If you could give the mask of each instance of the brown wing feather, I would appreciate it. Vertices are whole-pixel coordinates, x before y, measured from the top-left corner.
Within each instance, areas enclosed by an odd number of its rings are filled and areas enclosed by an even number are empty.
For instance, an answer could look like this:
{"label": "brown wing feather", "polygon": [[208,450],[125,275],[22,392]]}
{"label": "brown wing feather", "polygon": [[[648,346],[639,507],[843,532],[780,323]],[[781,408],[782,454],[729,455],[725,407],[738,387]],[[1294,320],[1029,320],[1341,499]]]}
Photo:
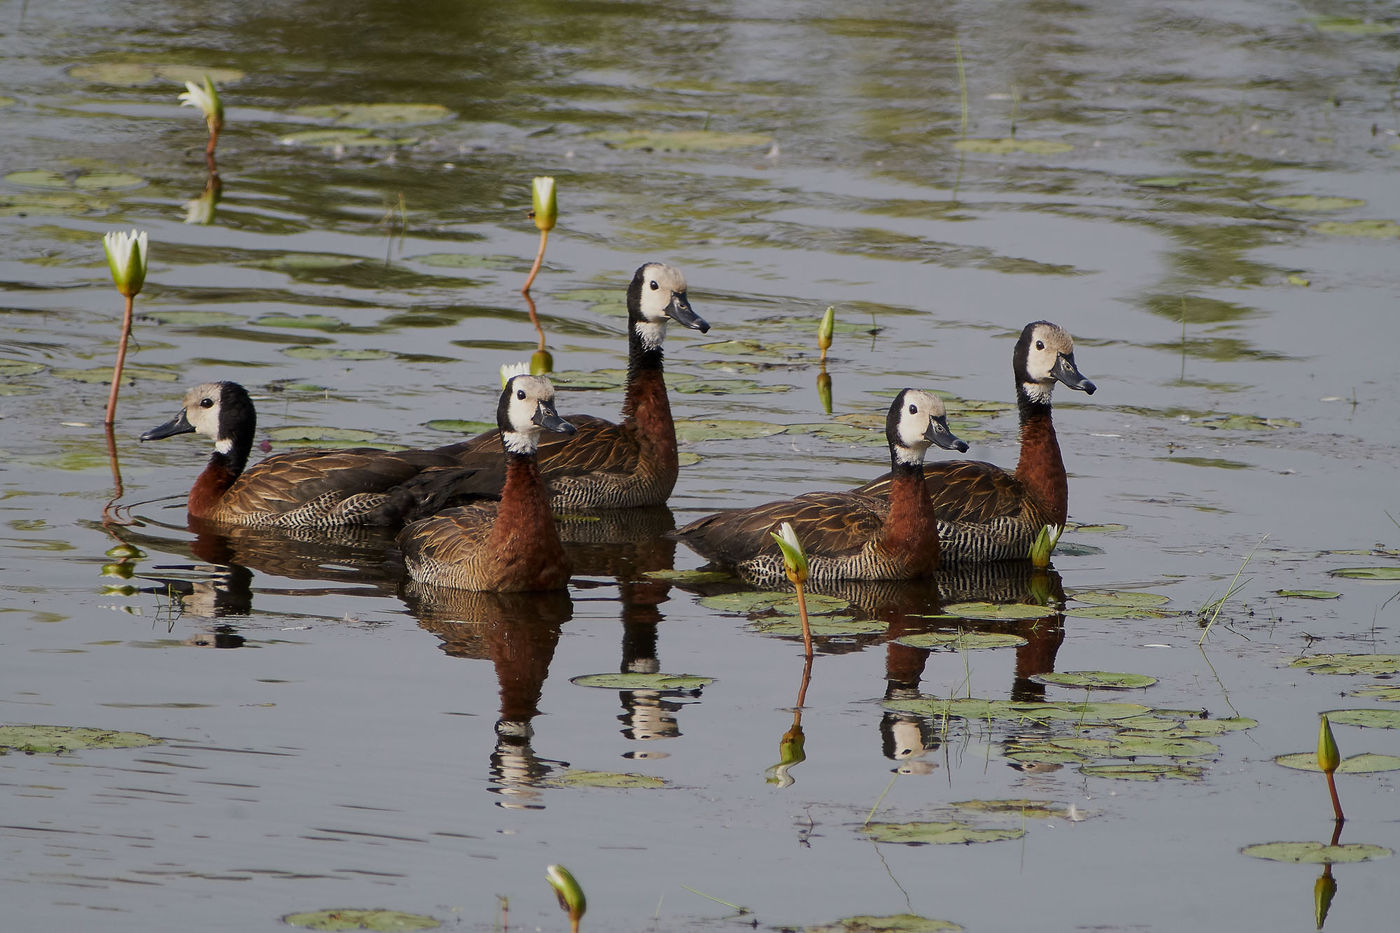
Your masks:
{"label": "brown wing feather", "polygon": [[879,536],[889,509],[888,499],[856,492],[818,492],[742,510],[732,510],[705,517],[683,527],[677,533],[701,555],[720,562],[733,564],[777,548],[769,534],[785,522],[790,522],[809,556],[844,556],[859,552],[870,540]]}
{"label": "brown wing feather", "polygon": [[[573,415],[565,418],[578,429],[573,435],[547,433],[541,437],[537,457],[542,473],[546,478],[594,473],[633,473],[640,459],[640,447],[632,432],[619,425],[591,415]],[[480,470],[497,470],[503,481],[504,475],[500,431],[493,430],[459,443],[438,449],[435,453],[448,455],[460,466]]]}
{"label": "brown wing feather", "polygon": [[[940,460],[924,464],[925,483],[940,521],[971,523],[989,522],[997,518],[1022,515],[1031,505],[1027,491],[1024,486],[1014,475],[991,463],[971,460]],[[855,491],[888,497],[890,475],[886,474],[860,487]]]}
{"label": "brown wing feather", "polygon": [[429,450],[388,451],[369,448],[354,448],[338,450],[298,450],[268,457],[244,473],[223,498],[220,509],[243,511],[280,513],[325,496],[340,498],[356,494],[382,492],[403,483],[428,466],[450,464],[450,459]]}

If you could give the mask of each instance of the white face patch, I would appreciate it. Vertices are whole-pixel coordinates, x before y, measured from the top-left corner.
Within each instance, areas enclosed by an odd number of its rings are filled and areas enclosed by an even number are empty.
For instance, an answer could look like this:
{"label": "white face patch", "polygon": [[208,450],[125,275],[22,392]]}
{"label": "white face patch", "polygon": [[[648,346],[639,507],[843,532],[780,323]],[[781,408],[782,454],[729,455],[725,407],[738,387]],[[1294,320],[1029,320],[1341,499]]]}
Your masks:
{"label": "white face patch", "polygon": [[922,465],[931,443],[926,434],[933,419],[945,415],[945,406],[938,397],[921,390],[907,390],[903,396],[903,402],[897,426],[898,444],[894,449],[894,456],[897,462],[908,465]]}
{"label": "white face patch", "polygon": [[684,276],[678,268],[662,263],[652,263],[643,268],[640,302],[640,314],[644,321],[655,324],[668,320],[667,311],[675,294],[685,294],[687,288]]}
{"label": "white face patch", "polygon": [[[1061,354],[1068,355],[1073,354],[1073,341],[1067,332],[1057,326],[1050,324],[1041,324],[1033,330],[1027,350],[1026,369],[1028,376],[1034,381],[1051,386],[1055,380],[1051,373]],[[1049,392],[1047,388],[1043,399],[1036,400],[1048,400]]]}
{"label": "white face patch", "polygon": [[553,386],[546,377],[519,374],[509,380],[506,391],[510,393],[506,414],[510,429],[501,433],[506,450],[516,454],[531,454],[537,449],[542,428],[533,421],[541,401],[552,401],[554,397]]}
{"label": "white face patch", "polygon": [[666,320],[663,316],[662,321],[654,323],[646,322],[638,322],[634,325],[634,329],[645,349],[654,350],[662,347],[666,329]]}

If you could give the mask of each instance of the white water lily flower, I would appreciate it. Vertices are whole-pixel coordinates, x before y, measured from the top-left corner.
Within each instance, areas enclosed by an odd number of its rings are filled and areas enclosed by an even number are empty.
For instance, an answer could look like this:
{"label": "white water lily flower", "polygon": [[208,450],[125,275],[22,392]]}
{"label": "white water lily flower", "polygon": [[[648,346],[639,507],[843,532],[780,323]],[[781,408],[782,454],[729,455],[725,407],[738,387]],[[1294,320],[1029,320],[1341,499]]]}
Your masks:
{"label": "white water lily flower", "polygon": [[147,271],[148,237],[146,232],[133,229],[129,233],[114,231],[105,234],[103,240],[104,248],[111,273],[118,290],[125,297],[133,297],[141,291]]}
{"label": "white water lily flower", "polygon": [[533,219],[538,229],[545,232],[553,229],[557,220],[557,204],[555,178],[548,176],[538,176],[533,179],[532,192]]}
{"label": "white water lily flower", "polygon": [[798,583],[805,581],[809,572],[808,560],[803,547],[790,523],[784,522],[780,527],[779,531],[770,533],[782,552],[787,573],[790,579]]}
{"label": "white water lily flower", "polygon": [[1055,548],[1063,530],[1062,526],[1054,524],[1047,524],[1039,531],[1028,555],[1034,567],[1045,568],[1049,566],[1051,554]]}
{"label": "white water lily flower", "polygon": [[500,373],[501,385],[503,389],[512,377],[519,375],[526,375],[531,374],[531,364],[528,362],[519,362],[511,364],[503,364],[500,368]]}
{"label": "white water lily flower", "polygon": [[223,106],[217,91],[211,79],[206,74],[203,87],[192,81],[185,81],[187,90],[178,96],[182,106],[196,107],[203,114],[211,132],[216,132],[223,127]]}

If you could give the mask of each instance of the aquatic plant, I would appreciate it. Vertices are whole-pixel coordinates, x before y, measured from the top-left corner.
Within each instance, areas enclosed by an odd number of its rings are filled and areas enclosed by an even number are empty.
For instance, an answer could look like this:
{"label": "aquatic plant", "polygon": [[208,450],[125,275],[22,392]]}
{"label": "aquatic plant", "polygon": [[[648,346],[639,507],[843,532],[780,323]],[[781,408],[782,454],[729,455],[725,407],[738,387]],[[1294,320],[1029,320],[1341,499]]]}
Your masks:
{"label": "aquatic plant", "polygon": [[795,531],[789,522],[783,522],[778,532],[769,532],[778,545],[783,557],[785,570],[788,579],[795,587],[802,626],[805,654],[809,659],[813,655],[810,624],[808,617],[804,587],[809,571],[808,559]]}
{"label": "aquatic plant", "polygon": [[1050,559],[1063,530],[1062,526],[1055,524],[1047,524],[1041,528],[1029,551],[1029,559],[1034,567],[1043,569],[1050,567]]}
{"label": "aquatic plant", "polygon": [[120,340],[112,377],[104,424],[112,425],[133,318],[134,297],[141,291],[147,271],[148,237],[146,232],[133,229],[129,234],[116,231],[106,233],[103,240],[105,254],[116,287],[125,300]]}
{"label": "aquatic plant", "polygon": [[1321,717],[1317,749],[1317,763],[1326,776],[1336,819],[1339,823],[1345,820],[1336,788],[1334,775],[1341,762],[1341,758],[1338,747],[1331,729],[1328,716],[1324,713]]}
{"label": "aquatic plant", "polygon": [[557,221],[557,201],[555,179],[549,176],[536,176],[532,183],[532,210],[530,215],[540,232],[540,239],[537,254],[526,281],[521,291],[527,295],[541,267],[546,247],[549,231],[553,229]]}
{"label": "aquatic plant", "polygon": [[206,73],[202,87],[192,81],[185,81],[186,91],[177,96],[183,106],[191,106],[201,111],[209,131],[209,138],[205,149],[206,159],[212,174],[217,172],[214,160],[214,154],[219,134],[224,125],[224,111],[221,99],[210,77]]}
{"label": "aquatic plant", "polygon": [[555,890],[561,909],[566,911],[569,916],[572,933],[579,931],[579,921],[586,911],[587,901],[581,886],[567,868],[559,864],[552,864],[547,867],[546,874],[547,881]]}

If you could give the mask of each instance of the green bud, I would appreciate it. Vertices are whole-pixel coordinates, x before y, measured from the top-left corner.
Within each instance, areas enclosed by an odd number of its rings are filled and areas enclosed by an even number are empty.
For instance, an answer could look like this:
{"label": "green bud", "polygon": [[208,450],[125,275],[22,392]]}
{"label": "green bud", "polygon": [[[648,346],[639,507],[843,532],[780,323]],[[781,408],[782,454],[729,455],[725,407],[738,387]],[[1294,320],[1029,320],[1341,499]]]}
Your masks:
{"label": "green bud", "polygon": [[1051,524],[1042,527],[1031,547],[1029,557],[1033,566],[1037,568],[1047,568],[1050,564],[1050,558],[1062,532],[1062,526]]}
{"label": "green bud", "polygon": [[221,100],[211,79],[205,74],[203,87],[192,81],[185,81],[186,91],[178,95],[181,105],[195,107],[201,111],[211,132],[216,133],[223,128],[224,120],[224,113]]}
{"label": "green bud", "polygon": [[533,375],[546,375],[553,372],[553,359],[552,354],[547,350],[541,349],[535,351],[531,357],[529,365],[529,372]]}
{"label": "green bud", "polygon": [[806,581],[809,571],[808,558],[790,523],[784,522],[778,532],[769,532],[778,545],[783,556],[787,576],[793,583],[802,583]]}
{"label": "green bud", "polygon": [[532,216],[538,229],[546,232],[553,229],[557,220],[557,205],[555,179],[549,176],[538,176],[533,179],[532,194]]}
{"label": "green bud", "polygon": [[832,378],[824,369],[817,375],[817,389],[820,402],[826,414],[831,414],[833,409],[832,396]]}
{"label": "green bud", "polygon": [[1328,717],[1324,714],[1321,718],[1317,749],[1317,760],[1320,767],[1324,772],[1330,774],[1336,771],[1340,763],[1340,753],[1331,729]]}
{"label": "green bud", "polygon": [[586,898],[582,889],[578,882],[564,866],[557,864],[547,866],[546,875],[547,881],[555,890],[561,909],[566,911],[574,924],[584,915],[587,905]]}
{"label": "green bud", "polygon": [[129,233],[114,231],[104,235],[104,248],[111,273],[118,290],[125,297],[133,297],[141,291],[147,271],[148,237],[146,232],[133,230]]}
{"label": "green bud", "polygon": [[105,577],[123,579],[129,579],[133,577],[135,568],[134,564],[123,562],[102,564],[101,575]]}
{"label": "green bud", "polygon": [[834,306],[829,306],[824,313],[819,324],[818,333],[818,347],[825,352],[831,346],[834,327]]}
{"label": "green bud", "polygon": [[1327,914],[1337,889],[1337,883],[1330,872],[1330,864],[1321,876],[1316,880],[1314,889],[1315,923],[1318,930],[1323,929]]}

